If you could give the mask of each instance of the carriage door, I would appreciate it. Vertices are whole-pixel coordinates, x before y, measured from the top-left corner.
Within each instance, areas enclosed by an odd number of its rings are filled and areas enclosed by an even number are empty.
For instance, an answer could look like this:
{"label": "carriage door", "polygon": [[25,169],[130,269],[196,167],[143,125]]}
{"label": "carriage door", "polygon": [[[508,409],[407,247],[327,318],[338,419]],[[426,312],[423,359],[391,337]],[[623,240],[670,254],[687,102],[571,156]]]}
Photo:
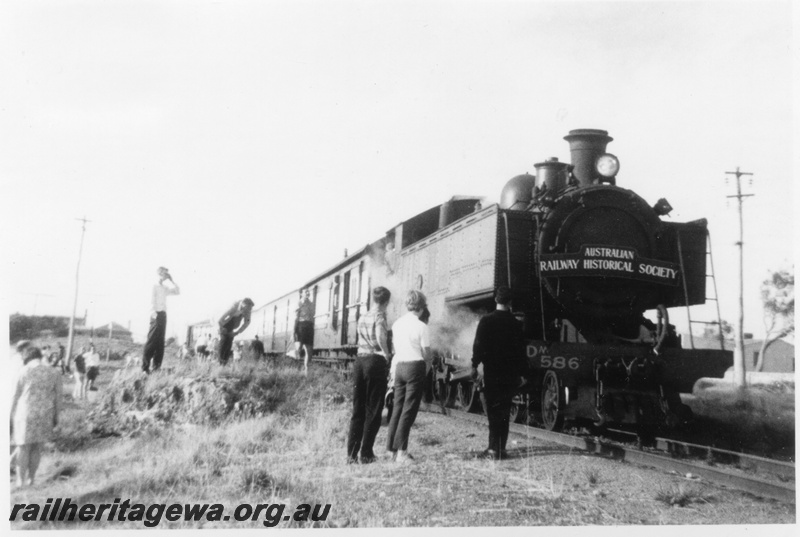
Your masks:
{"label": "carriage door", "polygon": [[274,351],[275,349],[276,326],[277,318],[277,305],[275,305],[273,310],[272,325],[272,335],[270,345],[270,349]]}
{"label": "carriage door", "polygon": [[362,315],[366,314],[369,310],[369,279],[368,274],[365,273],[365,265],[363,261],[359,264],[359,275],[358,273],[359,282],[356,300],[357,304],[356,315],[355,332],[353,342],[359,344],[358,321]]}
{"label": "carriage door", "polygon": [[313,302],[314,318],[314,339],[312,342],[316,340],[317,318],[317,299],[319,288],[318,284],[313,287],[312,302]]}
{"label": "carriage door", "polygon": [[[338,332],[339,326],[339,286],[340,276],[336,275],[331,283],[329,298],[329,308],[331,312],[331,327],[334,332]],[[334,337],[334,342],[336,341]]]}
{"label": "carriage door", "polygon": [[293,335],[293,324],[290,324],[291,299],[287,299],[286,310],[286,315],[284,329],[284,352],[288,351],[291,344],[294,338]]}
{"label": "carriage door", "polygon": [[349,271],[344,274],[344,282],[342,292],[342,319],[341,326],[342,324],[341,337],[341,345],[347,345],[348,343],[349,320],[350,288],[350,280],[351,272]]}
{"label": "carriage door", "polygon": [[357,272],[354,268],[349,273],[350,275],[349,282],[347,314],[347,327],[346,325],[347,337],[346,344],[355,346],[358,342],[358,334],[357,327],[360,314],[360,300],[361,280],[363,269],[363,261]]}

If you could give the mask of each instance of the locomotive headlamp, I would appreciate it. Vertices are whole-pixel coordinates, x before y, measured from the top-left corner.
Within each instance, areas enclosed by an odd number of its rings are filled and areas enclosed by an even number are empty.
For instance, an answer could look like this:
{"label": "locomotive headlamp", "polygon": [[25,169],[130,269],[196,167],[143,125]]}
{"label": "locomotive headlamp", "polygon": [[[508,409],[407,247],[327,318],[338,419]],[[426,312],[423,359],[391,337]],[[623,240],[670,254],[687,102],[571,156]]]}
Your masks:
{"label": "locomotive headlamp", "polygon": [[597,158],[595,165],[596,171],[602,176],[608,178],[612,178],[616,176],[619,170],[620,164],[616,156],[606,153]]}

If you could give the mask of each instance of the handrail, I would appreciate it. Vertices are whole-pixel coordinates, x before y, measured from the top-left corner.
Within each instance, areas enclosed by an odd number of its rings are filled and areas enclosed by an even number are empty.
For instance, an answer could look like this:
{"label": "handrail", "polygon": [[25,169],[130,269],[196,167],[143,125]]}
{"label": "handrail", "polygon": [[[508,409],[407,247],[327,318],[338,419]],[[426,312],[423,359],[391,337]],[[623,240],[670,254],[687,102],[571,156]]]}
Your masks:
{"label": "handrail", "polygon": [[510,252],[509,233],[508,216],[507,212],[503,211],[502,215],[504,220],[505,230],[505,238],[507,269],[507,285],[510,290],[511,288],[511,267]]}
{"label": "handrail", "polygon": [[538,236],[541,225],[541,222],[538,215],[535,215],[537,237],[534,241],[533,247],[535,254],[535,265],[534,270],[537,270],[538,275],[537,279],[539,290],[540,312],[540,317],[542,325],[542,340],[546,340],[546,329],[544,305],[542,279],[541,274],[538,270],[540,260],[540,256]]}
{"label": "handrail", "polygon": [[716,305],[718,326],[719,326],[719,337],[721,346],[721,350],[725,350],[724,335],[722,329],[722,322],[719,301],[719,297],[716,282],[711,242],[710,236],[710,232],[707,231],[707,238],[708,252],[711,268],[711,276],[714,287],[714,293]]}
{"label": "handrail", "polygon": [[680,235],[680,230],[678,229],[676,233],[679,260],[681,271],[686,310],[687,314],[689,335],[691,348],[695,349],[694,343],[691,317],[689,304],[688,289],[686,280],[685,267],[683,259]]}

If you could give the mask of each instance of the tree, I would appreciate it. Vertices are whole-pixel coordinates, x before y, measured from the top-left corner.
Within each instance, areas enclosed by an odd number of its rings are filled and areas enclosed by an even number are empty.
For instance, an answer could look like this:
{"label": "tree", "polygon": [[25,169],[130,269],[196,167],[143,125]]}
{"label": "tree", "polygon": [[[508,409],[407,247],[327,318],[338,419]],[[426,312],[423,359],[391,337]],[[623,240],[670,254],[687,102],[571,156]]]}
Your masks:
{"label": "tree", "polygon": [[703,331],[702,337],[710,339],[719,337],[720,331],[725,339],[729,338],[733,336],[734,327],[731,323],[723,319],[721,319],[720,324],[706,325]]}
{"label": "tree", "polygon": [[65,317],[47,316],[29,316],[15,313],[10,316],[9,333],[10,341],[12,344],[22,339],[33,339],[39,337],[42,331],[48,330],[57,337],[63,337],[67,335],[68,331]]}
{"label": "tree", "polygon": [[766,336],[762,343],[754,371],[762,371],[764,363],[764,355],[771,344],[780,339],[794,334],[794,277],[793,270],[782,269],[774,272],[762,283],[761,290],[762,301],[764,308],[764,323],[766,330]]}
{"label": "tree", "polygon": [[12,344],[22,339],[29,339],[33,337],[34,322],[32,317],[17,313],[10,315],[9,336]]}

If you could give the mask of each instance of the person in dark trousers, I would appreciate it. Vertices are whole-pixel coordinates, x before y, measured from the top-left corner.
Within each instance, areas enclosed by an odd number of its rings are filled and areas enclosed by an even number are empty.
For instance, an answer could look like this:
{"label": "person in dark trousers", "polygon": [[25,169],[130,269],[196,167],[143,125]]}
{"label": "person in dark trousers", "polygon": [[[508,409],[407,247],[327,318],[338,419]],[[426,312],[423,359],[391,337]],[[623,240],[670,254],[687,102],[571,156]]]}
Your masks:
{"label": "person in dark trousers", "polygon": [[[506,446],[508,436],[510,411],[514,392],[520,385],[520,378],[524,371],[524,341],[522,325],[510,311],[511,293],[507,287],[498,287],[495,298],[496,310],[480,319],[477,329],[473,346],[472,369],[472,378],[477,382],[483,381],[489,428],[489,442],[488,449],[482,453],[485,458],[498,459],[507,457]],[[483,364],[483,373],[482,380],[478,371],[478,364]]]}
{"label": "person in dark trousers", "polygon": [[255,360],[257,361],[263,358],[265,354],[265,351],[263,343],[258,337],[259,336],[255,335],[254,339],[251,343],[251,349]]}
{"label": "person in dark trousers", "polygon": [[[180,294],[179,288],[173,280],[167,268],[159,267],[157,271],[158,281],[152,288],[150,324],[146,343],[143,350],[142,369],[146,373],[157,370],[161,367],[164,353],[167,318],[166,309],[167,296]],[[164,284],[169,281],[169,286]]]}
{"label": "person in dark trousers", "polygon": [[254,303],[250,298],[244,298],[231,306],[219,320],[219,330],[218,355],[220,364],[226,365],[229,359],[231,353],[234,338],[249,326],[251,318],[251,313]]}
{"label": "person in dark trousers", "polygon": [[408,312],[393,323],[392,328],[393,337],[392,342],[395,354],[393,358],[394,377],[393,398],[393,410],[387,432],[387,451],[391,452],[396,462],[401,463],[412,462],[415,458],[408,453],[408,445],[410,430],[414,423],[422,400],[425,378],[429,370],[432,359],[428,326],[418,319],[426,309],[427,301],[425,295],[419,291],[413,290],[408,292],[406,299],[406,307]]}
{"label": "person in dark trousers", "polygon": [[301,293],[299,305],[297,309],[294,330],[296,357],[300,359],[302,350],[304,363],[304,373],[307,374],[309,361],[313,356],[314,320],[315,309],[314,304],[310,299],[310,293],[308,289],[304,289]]}
{"label": "person in dark trousers", "polygon": [[57,347],[58,357],[57,359],[60,366],[62,374],[69,373],[70,371],[70,366],[65,359],[66,357],[66,350],[64,346],[58,341]]}
{"label": "person in dark trousers", "polygon": [[384,287],[376,287],[372,292],[373,308],[359,318],[358,325],[358,353],[353,366],[353,408],[347,443],[347,462],[367,464],[375,462],[376,458],[373,449],[376,436],[380,427],[385,393],[387,388],[389,366],[392,356],[389,348],[386,310],[392,293]]}

